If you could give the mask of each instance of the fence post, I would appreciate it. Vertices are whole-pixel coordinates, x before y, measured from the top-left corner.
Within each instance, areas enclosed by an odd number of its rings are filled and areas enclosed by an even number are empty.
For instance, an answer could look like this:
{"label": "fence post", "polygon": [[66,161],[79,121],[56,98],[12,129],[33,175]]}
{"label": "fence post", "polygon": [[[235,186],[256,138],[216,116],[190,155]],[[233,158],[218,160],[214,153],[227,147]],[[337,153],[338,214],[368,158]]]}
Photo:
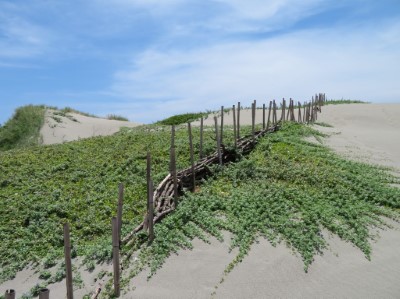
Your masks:
{"label": "fence post", "polygon": [[290,117],[291,103],[291,98],[290,98],[288,107],[287,112],[286,118],[289,122],[290,121]]}
{"label": "fence post", "polygon": [[149,213],[148,211],[149,219],[149,236],[148,245],[149,245],[153,242],[154,238],[154,196],[153,198],[154,190],[153,182],[150,178],[149,185],[149,189],[150,193],[148,201],[149,203]]}
{"label": "fence post", "polygon": [[39,292],[39,299],[49,299],[49,296],[50,290],[46,288],[42,289]]}
{"label": "fence post", "polygon": [[115,297],[119,297],[120,295],[120,277],[119,256],[119,246],[118,225],[118,221],[116,217],[112,217],[112,238],[113,256],[113,260],[114,288],[114,293]]}
{"label": "fence post", "polygon": [[72,274],[71,253],[70,232],[69,225],[68,223],[64,223],[64,253],[65,257],[66,275],[66,283],[67,295],[67,299],[73,299],[73,287]]}
{"label": "fence post", "polygon": [[[144,222],[143,229],[145,232],[149,227],[149,214],[148,216],[149,208],[149,202],[150,192],[149,188],[151,176],[151,155],[149,151],[147,153],[147,164],[146,173],[147,191],[147,211]],[[171,142],[173,142],[172,140]]]}
{"label": "fence post", "polygon": [[220,140],[218,134],[219,136],[218,131],[218,124],[217,117],[214,117],[215,127],[216,136],[217,146],[217,150],[219,161],[219,163],[222,167],[222,162],[221,149]]}
{"label": "fence post", "polygon": [[281,121],[284,122],[285,120],[285,114],[286,102],[284,98],[282,100],[281,115]]}
{"label": "fence post", "polygon": [[189,141],[190,153],[191,168],[192,176],[192,183],[193,185],[192,190],[194,193],[195,189],[195,176],[194,161],[194,157],[193,146],[192,135],[191,124],[189,121],[188,126]]}
{"label": "fence post", "polygon": [[270,101],[269,104],[268,114],[267,127],[267,131],[270,125],[270,118],[272,105],[272,101]]}
{"label": "fence post", "polygon": [[251,111],[252,115],[251,114],[252,120],[252,133],[253,143],[255,140],[255,105],[253,102],[252,104],[251,108],[252,107]]}
{"label": "fence post", "polygon": [[306,121],[306,117],[305,119],[306,113],[306,108],[307,102],[304,102],[303,105],[303,123],[307,122]]}
{"label": "fence post", "polygon": [[223,144],[223,134],[224,118],[224,106],[221,106],[221,127],[220,140],[220,144]]}
{"label": "fence post", "polygon": [[16,294],[15,290],[11,289],[7,290],[6,289],[5,295],[5,299],[15,299]]}
{"label": "fence post", "polygon": [[302,120],[301,113],[301,104],[298,100],[298,123],[301,123],[301,118]]}
{"label": "fence post", "polygon": [[265,103],[263,103],[263,109],[262,107],[263,111],[263,129],[264,131],[266,126],[265,119]]}
{"label": "fence post", "polygon": [[273,107],[274,105],[273,112],[273,117],[274,119],[273,122],[275,126],[277,123],[277,106],[275,100],[273,100]]}
{"label": "fence post", "polygon": [[173,179],[174,197],[174,204],[175,208],[177,207],[178,203],[178,198],[177,183],[176,164],[176,157],[175,148],[173,147],[171,147],[170,152],[170,172]]}
{"label": "fence post", "polygon": [[[122,219],[123,205],[124,189],[124,186],[121,182],[119,185],[118,208],[117,213],[118,226],[118,230],[119,238],[121,237]],[[119,239],[119,240],[120,243],[120,239]]]}
{"label": "fence post", "polygon": [[176,126],[172,125],[171,130],[171,147],[175,147],[175,127]]}
{"label": "fence post", "polygon": [[239,141],[240,137],[240,108],[241,110],[240,106],[240,102],[238,102],[237,111],[237,138]]}
{"label": "fence post", "polygon": [[203,129],[204,131],[203,124],[204,121],[203,116],[200,121],[200,139],[199,154],[199,158],[202,159],[203,157]]}
{"label": "fence post", "polygon": [[237,135],[236,128],[237,130],[236,121],[236,114],[235,105],[232,106],[233,116],[233,121],[234,137],[234,146],[235,150],[237,146]]}

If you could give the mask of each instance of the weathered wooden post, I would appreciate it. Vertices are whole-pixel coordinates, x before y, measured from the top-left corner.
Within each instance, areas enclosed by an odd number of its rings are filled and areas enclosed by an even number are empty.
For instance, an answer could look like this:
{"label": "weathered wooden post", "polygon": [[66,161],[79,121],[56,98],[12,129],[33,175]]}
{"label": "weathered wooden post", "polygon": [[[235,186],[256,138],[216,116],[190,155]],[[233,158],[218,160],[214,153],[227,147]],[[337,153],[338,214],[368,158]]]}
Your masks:
{"label": "weathered wooden post", "polygon": [[237,111],[237,138],[239,141],[240,137],[240,112],[241,108],[240,106],[240,102],[238,102]]}
{"label": "weathered wooden post", "polygon": [[263,103],[263,109],[262,107],[263,111],[263,129],[264,131],[266,126],[265,119],[266,121],[265,116],[266,118],[265,112],[266,106],[265,108],[265,103]]}
{"label": "weathered wooden post", "polygon": [[195,185],[196,187],[195,180],[195,175],[194,158],[193,146],[192,135],[191,124],[189,121],[188,126],[189,141],[190,153],[191,168],[192,176],[192,185],[193,185],[192,190],[194,193],[195,189]]}
{"label": "weathered wooden post", "polygon": [[220,140],[220,144],[223,144],[223,134],[224,118],[224,106],[221,106],[221,127]]}
{"label": "weathered wooden post", "polygon": [[303,105],[303,123],[307,122],[306,121],[306,108],[307,102],[304,102]]}
{"label": "weathered wooden post", "polygon": [[64,227],[64,253],[65,257],[66,277],[66,281],[67,299],[73,299],[73,286],[72,273],[71,252],[70,233],[69,224],[65,223],[63,229]]}
{"label": "weathered wooden post", "polygon": [[39,293],[39,299],[49,299],[49,296],[50,290],[46,288],[44,288],[40,290]]}
{"label": "weathered wooden post", "polygon": [[173,179],[174,197],[174,207],[176,208],[178,204],[178,194],[177,183],[176,164],[176,156],[175,149],[176,148],[172,147],[170,149],[170,173]]}
{"label": "weathered wooden post", "polygon": [[222,166],[222,160],[221,149],[220,140],[218,134],[219,136],[218,131],[218,124],[217,117],[214,117],[215,127],[216,138],[217,144],[217,150],[219,161],[220,166]]}
{"label": "weathered wooden post", "polygon": [[315,122],[314,121],[314,97],[312,97],[312,99],[310,109],[311,116],[310,119],[311,123]]}
{"label": "weathered wooden post", "polygon": [[152,179],[150,179],[149,184],[149,189],[150,193],[148,201],[149,203],[149,213],[148,211],[149,219],[149,235],[148,246],[149,244],[150,246],[154,239],[154,188]]}
{"label": "weathered wooden post", "polygon": [[[120,239],[121,237],[122,220],[123,204],[124,190],[124,186],[121,182],[119,185],[118,208],[117,213],[118,226],[118,230],[119,236]],[[121,241],[119,238],[119,243]]]}
{"label": "weathered wooden post", "polygon": [[252,119],[252,133],[253,143],[255,140],[255,105],[256,104],[252,103],[251,115]]}
{"label": "weathered wooden post", "polygon": [[[147,157],[146,161],[147,165],[146,172],[147,192],[147,214],[146,214],[143,226],[143,230],[146,231],[149,227],[149,209],[150,209],[149,205],[150,191],[149,189],[151,177],[151,155],[149,151],[147,153]],[[171,143],[174,143],[173,139],[171,139]]]}
{"label": "weathered wooden post", "polygon": [[113,264],[114,292],[114,296],[118,298],[120,295],[120,275],[119,254],[119,246],[118,225],[118,221],[116,217],[112,217],[112,240]]}
{"label": "weathered wooden post", "polygon": [[5,291],[5,299],[15,299],[16,294],[15,290],[11,289],[9,289]]}
{"label": "weathered wooden post", "polygon": [[173,124],[171,127],[171,147],[175,147],[175,127]]}
{"label": "weathered wooden post", "polygon": [[298,123],[301,123],[301,118],[302,120],[301,113],[301,104],[299,100],[298,102]]}
{"label": "weathered wooden post", "polygon": [[281,115],[281,121],[284,122],[285,120],[285,114],[286,102],[284,98],[282,100]]}
{"label": "weathered wooden post", "polygon": [[236,118],[236,114],[235,105],[232,106],[233,116],[233,122],[234,138],[234,147],[236,150],[237,146],[237,133],[236,129],[237,131]]}
{"label": "weathered wooden post", "polygon": [[267,125],[267,130],[270,126],[270,118],[272,106],[272,101],[269,102],[268,116]]}
{"label": "weathered wooden post", "polygon": [[204,127],[204,123],[203,125],[204,120],[202,116],[200,123],[200,141],[199,154],[199,158],[202,159],[203,157],[203,141]]}
{"label": "weathered wooden post", "polygon": [[277,123],[277,106],[275,100],[273,100],[273,108],[274,106],[273,111],[273,122],[275,126]]}

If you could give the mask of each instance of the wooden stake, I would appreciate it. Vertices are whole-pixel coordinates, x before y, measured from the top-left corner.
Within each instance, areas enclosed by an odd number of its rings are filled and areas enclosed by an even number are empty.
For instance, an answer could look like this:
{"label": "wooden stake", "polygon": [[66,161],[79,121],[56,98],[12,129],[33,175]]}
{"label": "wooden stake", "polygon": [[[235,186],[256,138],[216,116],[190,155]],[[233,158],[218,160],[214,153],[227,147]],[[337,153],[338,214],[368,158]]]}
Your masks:
{"label": "wooden stake", "polygon": [[40,290],[39,293],[39,299],[49,299],[49,296],[50,290],[46,288],[44,288]]}
{"label": "wooden stake", "polygon": [[64,227],[64,253],[65,257],[66,277],[66,278],[67,299],[73,299],[73,288],[72,273],[71,252],[70,233],[69,224],[65,223],[63,229]]}
{"label": "wooden stake", "polygon": [[314,96],[312,99],[310,112],[311,114],[311,122],[314,122]]}
{"label": "wooden stake", "polygon": [[149,199],[149,235],[148,246],[149,244],[150,246],[154,239],[154,191],[153,182],[154,181],[150,180],[149,185],[150,194]]}
{"label": "wooden stake", "polygon": [[217,144],[217,150],[219,159],[219,163],[221,167],[222,166],[222,162],[221,149],[220,140],[218,134],[219,136],[218,131],[218,124],[217,117],[214,117],[215,127],[216,138]]}
{"label": "wooden stake", "polygon": [[[118,226],[118,231],[119,237],[121,237],[122,219],[123,204],[124,190],[124,186],[121,182],[119,185],[119,189],[118,206],[117,214]],[[119,241],[120,243],[120,238]]]}
{"label": "wooden stake", "polygon": [[174,197],[174,204],[175,208],[177,207],[178,203],[178,197],[177,180],[176,161],[176,157],[175,148],[171,148],[170,151],[170,172],[173,179]]}
{"label": "wooden stake", "polygon": [[[148,229],[149,225],[149,219],[148,215],[149,209],[149,204],[150,190],[149,190],[151,175],[151,155],[149,151],[147,153],[147,166],[146,173],[147,191],[147,213],[145,217],[144,225],[143,229],[146,231]],[[172,140],[171,142],[173,142]]]}
{"label": "wooden stake", "polygon": [[223,134],[224,118],[224,106],[221,106],[221,127],[220,140],[220,144],[223,144]]}
{"label": "wooden stake", "polygon": [[172,125],[171,130],[171,147],[175,147],[175,127],[176,126]]}
{"label": "wooden stake", "polygon": [[269,102],[268,116],[267,125],[267,129],[269,128],[270,124],[270,118],[272,106],[272,101]]}
{"label": "wooden stake", "polygon": [[277,106],[275,100],[273,100],[273,108],[274,106],[273,112],[273,116],[274,120],[273,122],[275,126],[277,123]]}
{"label": "wooden stake", "polygon": [[119,298],[120,294],[120,275],[119,254],[119,244],[118,225],[118,221],[116,217],[112,217],[112,236],[113,258],[113,263],[114,285],[114,296]]}
{"label": "wooden stake", "polygon": [[192,135],[191,124],[189,121],[188,126],[189,141],[190,153],[191,166],[192,172],[192,183],[193,185],[192,190],[194,193],[195,189],[195,185],[196,186],[195,182],[195,178],[194,161],[194,157],[193,146]]}
{"label": "wooden stake", "polygon": [[236,120],[236,114],[235,105],[233,105],[232,108],[233,114],[233,118],[234,140],[234,146],[235,150],[237,146],[237,133],[236,129],[237,131]]}
{"label": "wooden stake", "polygon": [[266,121],[265,116],[266,118],[265,112],[266,106],[265,108],[265,103],[263,103],[263,129],[264,131],[266,126],[265,119]]}
{"label": "wooden stake", "polygon": [[306,107],[307,103],[305,102],[303,105],[303,123],[305,123],[305,121]]}
{"label": "wooden stake", "polygon": [[202,116],[200,123],[200,141],[199,154],[199,158],[202,159],[203,157],[203,131],[204,133],[203,123],[204,121]]}
{"label": "wooden stake", "polygon": [[281,113],[281,120],[284,121],[285,121],[285,116],[286,102],[284,98],[282,100],[282,105],[281,110],[282,108]]}
{"label": "wooden stake", "polygon": [[301,123],[301,118],[302,120],[301,113],[301,104],[302,103],[298,102],[298,123]]}
{"label": "wooden stake", "polygon": [[252,103],[252,111],[251,109],[252,117],[252,129],[253,143],[255,139],[255,105],[256,104]]}
{"label": "wooden stake", "polygon": [[15,299],[16,294],[15,290],[11,289],[7,289],[9,290],[6,290],[5,295],[5,299]]}
{"label": "wooden stake", "polygon": [[237,111],[237,138],[239,141],[240,137],[240,112],[241,108],[240,106],[240,102],[238,102]]}

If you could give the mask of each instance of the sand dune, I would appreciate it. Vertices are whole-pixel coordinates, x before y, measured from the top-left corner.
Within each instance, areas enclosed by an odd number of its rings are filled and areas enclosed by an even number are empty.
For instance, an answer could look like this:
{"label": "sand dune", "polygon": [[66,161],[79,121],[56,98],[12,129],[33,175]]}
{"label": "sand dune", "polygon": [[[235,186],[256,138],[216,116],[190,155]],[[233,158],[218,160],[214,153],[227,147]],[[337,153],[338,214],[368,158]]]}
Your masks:
{"label": "sand dune", "polygon": [[[122,295],[121,298],[306,298],[400,298],[400,256],[398,252],[400,245],[400,225],[392,222],[393,228],[379,232],[380,238],[372,243],[371,261],[367,260],[359,249],[324,231],[331,247],[321,256],[317,256],[306,274],[301,259],[283,245],[273,247],[264,239],[253,245],[249,254],[225,279],[224,283],[218,284],[225,268],[234,257],[237,251],[229,252],[229,234],[224,235],[226,242],[221,243],[213,238],[211,245],[194,239],[194,250],[182,250],[168,259],[164,266],[148,282],[145,271],[131,281],[131,286],[134,290]],[[332,124],[333,128],[314,126],[331,135],[323,141],[336,151],[350,158],[393,167],[395,172],[400,172],[400,104],[385,105],[379,104],[325,106],[317,121]],[[20,273],[14,281],[8,282],[0,286],[0,295],[6,288],[18,285],[26,286],[27,291],[36,281],[38,275],[28,276]],[[51,286],[51,298],[65,298],[65,282]],[[251,124],[251,112],[243,110],[241,114],[242,124]],[[93,279],[86,289],[76,291],[76,295],[80,296],[93,289]],[[257,122],[262,121],[262,110],[257,110]],[[94,135],[95,129],[89,126],[87,137]],[[226,124],[232,118],[232,114],[225,113]],[[205,123],[213,126],[213,118],[209,117]],[[61,126],[54,134],[59,137],[62,131]],[[83,120],[80,115],[77,120]]]}
{"label": "sand dune", "polygon": [[139,123],[128,122],[126,121],[110,120],[102,118],[90,117],[75,113],[68,113],[64,116],[59,114],[54,110],[46,110],[45,123],[40,132],[43,144],[50,144],[61,143],[90,137],[111,135],[119,131],[120,127],[134,127],[140,125]]}
{"label": "sand dune", "polygon": [[[253,245],[249,254],[225,279],[220,286],[219,281],[227,264],[234,258],[235,253],[229,253],[229,237],[225,238],[228,242],[221,243],[214,239],[211,246],[195,239],[193,251],[185,250],[179,251],[177,256],[172,256],[150,281],[146,281],[144,272],[132,280],[136,290],[124,298],[286,298],[400,298],[400,257],[398,250],[400,243],[400,225],[392,222],[393,228],[379,232],[380,238],[372,244],[371,262],[367,260],[360,250],[325,231],[330,247],[322,256],[316,256],[307,274],[304,272],[301,258],[292,254],[283,244],[273,248],[265,239]],[[332,124],[333,128],[314,126],[331,135],[323,141],[336,151],[353,159],[365,161],[385,166],[397,167],[397,173],[400,167],[400,104],[385,105],[379,104],[327,105],[319,116],[318,121]],[[241,123],[251,125],[251,112],[244,109],[241,113]],[[224,113],[225,124],[232,124],[232,113]],[[262,110],[257,110],[256,119],[258,123],[262,121]],[[213,125],[213,118],[209,116],[204,124]],[[215,295],[211,296],[215,286],[219,286]]]}

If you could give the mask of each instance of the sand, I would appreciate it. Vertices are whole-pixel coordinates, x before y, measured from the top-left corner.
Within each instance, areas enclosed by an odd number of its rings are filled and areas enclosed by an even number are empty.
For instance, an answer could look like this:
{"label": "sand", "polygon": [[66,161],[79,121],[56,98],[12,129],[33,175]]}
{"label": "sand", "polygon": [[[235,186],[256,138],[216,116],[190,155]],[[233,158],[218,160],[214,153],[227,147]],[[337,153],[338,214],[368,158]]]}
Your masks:
{"label": "sand", "polygon": [[[283,243],[274,248],[264,239],[253,245],[249,255],[220,283],[225,268],[235,256],[238,251],[229,252],[230,235],[225,233],[225,242],[220,242],[215,239],[209,244],[194,239],[194,250],[179,250],[177,255],[172,255],[154,277],[147,281],[145,270],[131,281],[130,287],[134,289],[122,294],[121,298],[400,298],[400,255],[398,251],[400,244],[400,227],[398,223],[390,222],[394,228],[379,231],[380,237],[372,243],[371,261],[367,260],[359,249],[326,231],[323,232],[331,246],[321,256],[317,256],[306,274],[303,269],[303,263],[300,257],[286,248]],[[380,104],[325,106],[317,121],[332,124],[333,128],[314,126],[331,135],[322,141],[337,152],[349,158],[392,167],[394,173],[400,174],[400,109],[400,104],[384,105]],[[17,286],[19,296],[37,282],[37,274],[23,270],[14,280],[0,285],[0,294],[4,293],[6,288]],[[52,298],[65,298],[65,281],[50,287]],[[76,291],[76,298],[80,297],[96,286],[93,279],[83,274],[88,284],[85,288]],[[245,109],[241,113],[242,124],[251,124],[251,112]],[[262,121],[262,110],[257,110],[257,122]],[[226,123],[232,118],[232,114],[225,113]],[[213,120],[210,116],[205,122],[213,126]]]}
{"label": "sand", "polygon": [[139,123],[130,122],[124,121],[110,120],[102,118],[90,117],[75,113],[68,113],[67,116],[56,115],[57,112],[53,110],[46,110],[45,123],[40,132],[42,140],[42,144],[53,144],[67,142],[90,137],[111,135],[119,131],[121,127],[134,127],[140,125]]}

